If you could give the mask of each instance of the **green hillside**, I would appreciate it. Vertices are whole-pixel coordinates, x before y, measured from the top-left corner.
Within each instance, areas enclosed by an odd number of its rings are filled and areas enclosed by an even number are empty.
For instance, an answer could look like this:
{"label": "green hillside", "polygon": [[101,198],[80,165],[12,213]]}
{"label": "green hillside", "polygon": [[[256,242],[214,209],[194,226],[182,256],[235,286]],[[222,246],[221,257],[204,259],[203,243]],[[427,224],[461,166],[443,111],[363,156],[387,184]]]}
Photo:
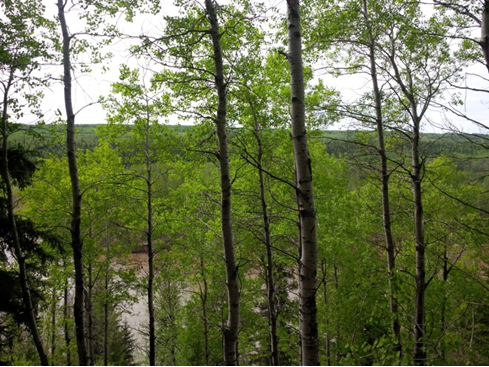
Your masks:
{"label": "green hillside", "polygon": [[[445,155],[463,161],[469,158],[483,159],[489,157],[489,139],[488,135],[447,133],[441,134],[427,133],[422,135],[421,145],[423,154],[430,158]],[[346,156],[368,151],[364,144],[368,143],[375,147],[376,141],[375,133],[361,131],[329,130],[325,131],[318,131],[311,134],[314,139],[319,139],[324,142],[328,153],[337,156]],[[12,135],[12,142],[20,142],[43,157],[50,153],[58,155],[64,151],[64,126],[46,126],[39,127],[23,126],[21,130]],[[83,150],[87,149],[91,150],[98,144],[97,130],[98,124],[85,124],[77,126],[76,142],[77,148]],[[193,126],[183,125],[171,125],[171,129],[181,133],[191,130]],[[356,144],[357,141],[361,141],[362,145]]]}

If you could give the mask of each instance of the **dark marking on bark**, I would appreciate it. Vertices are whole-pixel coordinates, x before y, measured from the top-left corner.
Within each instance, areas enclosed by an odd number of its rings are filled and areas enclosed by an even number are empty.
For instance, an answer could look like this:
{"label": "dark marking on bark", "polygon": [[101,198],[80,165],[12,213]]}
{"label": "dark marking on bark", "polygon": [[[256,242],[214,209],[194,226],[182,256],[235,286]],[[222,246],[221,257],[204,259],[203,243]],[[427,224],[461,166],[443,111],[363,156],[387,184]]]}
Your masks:
{"label": "dark marking on bark", "polygon": [[294,8],[290,2],[290,0],[287,0],[287,5],[289,9],[289,15],[293,17],[294,18],[299,18],[299,13]]}
{"label": "dark marking on bark", "polygon": [[485,36],[483,40],[481,40],[480,44],[483,50],[484,60],[485,58],[486,67],[488,70],[489,72],[489,36]]}

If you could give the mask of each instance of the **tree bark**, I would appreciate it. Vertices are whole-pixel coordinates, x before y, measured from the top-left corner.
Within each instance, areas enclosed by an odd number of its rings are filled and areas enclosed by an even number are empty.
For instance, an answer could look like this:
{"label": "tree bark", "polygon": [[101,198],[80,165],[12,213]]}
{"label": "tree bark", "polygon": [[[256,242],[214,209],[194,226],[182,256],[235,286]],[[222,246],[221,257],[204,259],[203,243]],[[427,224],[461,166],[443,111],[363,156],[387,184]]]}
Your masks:
{"label": "tree bark", "polygon": [[[426,356],[425,343],[423,339],[426,336],[425,309],[426,276],[425,263],[425,241],[423,215],[423,210],[422,191],[421,187],[423,166],[424,164],[420,156],[420,133],[422,114],[425,112],[418,113],[418,106],[415,95],[415,89],[411,71],[408,66],[404,71],[407,83],[404,83],[401,73],[395,60],[394,47],[392,47],[389,59],[394,72],[394,77],[409,105],[406,109],[409,114],[412,123],[410,140],[411,148],[411,168],[410,177],[414,208],[414,224],[416,269],[415,278],[415,312],[413,329],[413,333],[415,344],[413,351],[413,360],[416,365],[426,365]],[[425,103],[429,103],[431,96],[427,98]],[[392,46],[397,41],[391,40]]]}
{"label": "tree bark", "polygon": [[[66,350],[66,364],[67,366],[71,366],[71,354],[69,346],[70,344],[71,339],[69,335],[68,318],[69,318],[68,305],[68,280],[66,277],[65,281],[64,294],[63,314],[64,312],[64,335]],[[66,264],[62,264],[65,266],[66,268]]]}
{"label": "tree bark", "polygon": [[208,290],[208,286],[205,272],[205,268],[203,260],[203,255],[200,255],[200,272],[203,280],[204,288],[202,292],[202,288],[200,294],[202,309],[203,330],[204,340],[204,347],[205,361],[205,365],[209,365],[209,358],[210,354],[209,345],[209,330],[207,314],[207,306]]}
{"label": "tree bark", "polygon": [[[324,304],[327,308],[328,302],[328,298],[327,277],[327,266],[326,261],[324,258],[321,262],[321,269],[323,277],[323,298]],[[331,357],[330,338],[329,333],[326,333],[325,336],[326,340],[325,343],[326,351],[325,349],[326,355],[327,366],[331,366]],[[330,319],[326,318],[326,327],[328,328],[329,324],[329,320]]]}
{"label": "tree bark", "polygon": [[483,4],[482,20],[481,25],[481,46],[483,50],[484,59],[489,72],[489,0],[485,0]]}
{"label": "tree bark", "polygon": [[449,268],[448,259],[448,244],[445,243],[445,247],[443,257],[443,296],[441,314],[441,326],[440,330],[442,336],[440,342],[440,353],[443,364],[446,364],[446,350],[445,339],[444,337],[448,327],[446,320],[446,311],[448,299],[447,294]]}
{"label": "tree bark", "polygon": [[146,167],[146,177],[145,177],[147,189],[147,233],[146,231],[148,250],[148,280],[147,284],[148,292],[148,304],[149,326],[149,360],[150,366],[156,366],[155,338],[155,323],[154,300],[154,259],[153,236],[154,227],[153,220],[153,212],[152,197],[153,191],[151,154],[149,146],[149,125],[150,123],[149,108],[148,106],[147,113],[145,131],[145,145]]}
{"label": "tree bark", "polygon": [[93,323],[93,310],[92,299],[94,283],[93,276],[93,264],[91,261],[88,266],[88,290],[85,299],[86,309],[88,328],[88,351],[91,361],[94,361],[94,346]]}
{"label": "tree bark", "polygon": [[51,355],[50,357],[51,361],[51,365],[54,366],[54,356],[56,349],[56,312],[57,308],[56,295],[56,287],[53,286],[52,302],[51,317],[51,328],[52,326],[51,335]]}
{"label": "tree bark", "polygon": [[[412,162],[411,187],[413,195],[414,209],[414,222],[416,261],[416,291],[414,329],[414,337],[415,341],[414,354],[414,363],[418,365],[425,365],[426,361],[426,354],[424,340],[426,328],[425,319],[425,291],[426,287],[425,260],[425,247],[422,198],[421,185],[421,173],[422,167],[419,155],[419,135],[420,121],[416,117],[413,121],[412,141],[411,140],[412,150]],[[417,116],[414,105],[413,107],[413,118]]]}
{"label": "tree bark", "polygon": [[[104,324],[103,347],[103,360],[104,366],[108,366],[108,334],[109,312],[109,298],[108,296],[110,280],[110,263],[108,262],[105,269],[104,284],[104,292],[105,290],[104,299]],[[110,249],[110,245],[109,228],[107,224],[106,229],[106,236],[107,256],[107,260],[110,261],[111,258]]]}
{"label": "tree bark", "polygon": [[[412,122],[411,141],[411,188],[413,196],[414,210],[415,257],[416,261],[416,268],[415,279],[416,283],[415,292],[416,296],[415,301],[414,334],[415,344],[413,352],[415,365],[426,365],[426,358],[425,343],[423,339],[426,335],[425,310],[426,275],[425,266],[425,245],[422,193],[421,187],[423,163],[420,157],[420,129],[421,119],[417,110],[417,104],[413,93],[414,88],[410,69],[406,70],[408,85],[407,87],[401,82],[403,93],[409,101],[410,113]],[[399,72],[395,63],[392,64],[395,68],[396,75],[400,82]]]}
{"label": "tree bark", "polygon": [[60,24],[63,38],[64,96],[65,106],[67,118],[67,138],[66,142],[67,150],[67,155],[72,189],[71,238],[71,244],[73,251],[75,274],[75,292],[74,313],[78,354],[80,365],[90,365],[91,363],[88,351],[87,333],[85,324],[84,291],[83,244],[81,238],[81,213],[82,197],[80,187],[75,146],[75,116],[72,103],[72,84],[71,73],[70,44],[71,38],[68,33],[68,29],[65,17],[64,9],[65,5],[62,0],[58,0],[57,5]]}
{"label": "tree bark", "polygon": [[[396,343],[395,347],[401,357],[402,353],[401,334],[397,296],[394,291],[394,286],[395,252],[396,246],[392,235],[390,205],[389,194],[389,181],[390,175],[388,171],[388,164],[384,138],[384,127],[380,89],[378,83],[375,49],[375,41],[370,24],[368,24],[369,44],[370,71],[372,79],[376,119],[376,127],[378,138],[378,150],[381,172],[382,207],[384,232],[386,247],[389,288],[390,310],[393,318],[392,325],[392,332]],[[370,23],[368,11],[367,1],[363,0],[365,22]]]}
{"label": "tree bark", "polygon": [[294,150],[295,163],[297,175],[297,183],[296,192],[298,205],[301,240],[301,261],[299,281],[300,285],[299,293],[300,303],[300,323],[302,358],[302,365],[319,365],[319,352],[316,295],[317,279],[317,249],[316,226],[316,212],[314,201],[311,162],[309,154],[305,121],[305,98],[302,57],[302,49],[299,0],[287,0],[288,20],[288,40],[289,44],[287,57],[289,62],[290,70],[291,100],[291,134]]}
{"label": "tree bark", "polygon": [[224,78],[224,72],[218,20],[215,7],[211,0],[205,0],[206,10],[210,23],[210,34],[212,39],[215,70],[215,85],[218,96],[218,106],[215,121],[219,145],[219,151],[218,156],[220,167],[221,203],[221,222],[224,253],[226,272],[226,282],[228,293],[228,318],[224,334],[223,346],[224,360],[226,365],[238,365],[238,352],[237,348],[238,344],[239,320],[239,295],[236,260],[232,226],[231,211],[231,183],[229,163],[228,143],[226,130],[227,98],[227,87]]}
{"label": "tree bark", "polygon": [[22,293],[23,302],[27,315],[30,330],[40,359],[41,365],[48,366],[49,364],[38,329],[35,310],[33,305],[29,286],[25,258],[20,243],[14,211],[14,201],[8,161],[8,114],[7,114],[10,89],[13,83],[15,67],[11,67],[8,80],[5,86],[2,104],[2,139],[3,145],[2,158],[2,168],[1,173],[3,184],[6,194],[6,199],[8,220],[10,225],[15,254],[19,267],[19,275]]}
{"label": "tree bark", "polygon": [[265,184],[263,172],[263,166],[262,162],[263,158],[263,147],[259,129],[258,120],[254,110],[253,109],[254,123],[254,135],[257,142],[257,166],[259,178],[260,190],[260,198],[262,210],[264,243],[266,247],[267,262],[266,267],[266,281],[269,318],[271,358],[271,366],[279,366],[280,364],[279,358],[278,341],[277,318],[275,302],[275,286],[273,272],[273,255],[271,239],[270,224],[268,213],[268,209],[265,194]]}

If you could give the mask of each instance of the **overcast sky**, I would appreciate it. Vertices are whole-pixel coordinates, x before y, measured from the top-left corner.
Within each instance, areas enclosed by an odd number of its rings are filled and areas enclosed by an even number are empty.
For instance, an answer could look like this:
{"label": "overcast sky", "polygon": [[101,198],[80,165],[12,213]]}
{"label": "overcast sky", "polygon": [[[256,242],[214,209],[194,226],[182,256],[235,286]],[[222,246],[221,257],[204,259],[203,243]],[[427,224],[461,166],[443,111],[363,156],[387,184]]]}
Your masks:
{"label": "overcast sky", "polygon": [[[110,90],[110,84],[118,80],[120,64],[127,64],[131,67],[138,67],[138,60],[129,56],[127,49],[130,43],[126,41],[117,41],[109,49],[115,56],[108,61],[109,71],[102,74],[100,66],[94,66],[91,74],[83,74],[78,71],[74,75],[75,80],[73,92],[75,111],[79,111],[76,117],[76,124],[98,124],[105,123],[105,112],[96,102],[100,95],[107,95]],[[467,104],[463,107],[472,118],[489,124],[489,93],[467,92],[462,95]],[[162,34],[161,16],[141,15],[136,17],[134,24],[129,24],[120,18],[118,23],[124,33],[139,34],[150,32],[150,34]],[[359,94],[359,88],[366,83],[356,76],[349,76],[336,79],[329,77],[325,79],[328,86],[337,88],[347,100],[354,100]],[[425,132],[441,132],[440,126],[445,126],[446,117],[461,130],[468,132],[483,132],[476,126],[453,116],[446,115],[436,110],[432,109],[427,116],[437,124],[438,128],[426,123]],[[53,83],[50,89],[45,92],[46,96],[43,105],[43,109],[46,113],[47,122],[51,122],[55,119],[54,110],[61,109],[64,117],[63,96],[63,86],[59,83]],[[76,13],[71,13],[67,18],[71,33],[81,30],[82,25]],[[177,12],[172,0],[161,0],[162,13],[174,16]],[[467,83],[472,86],[487,90],[487,81],[469,75]],[[47,14],[51,19],[57,12],[57,8],[53,0],[44,0]],[[487,71],[483,65],[477,65],[470,68],[467,72],[473,74],[477,74],[487,77]],[[285,1],[276,0],[274,4],[280,7],[285,13]],[[333,125],[332,129],[347,128],[347,123]],[[56,75],[61,75],[62,69],[58,68],[50,70]],[[177,123],[177,119],[172,119],[170,123]]]}

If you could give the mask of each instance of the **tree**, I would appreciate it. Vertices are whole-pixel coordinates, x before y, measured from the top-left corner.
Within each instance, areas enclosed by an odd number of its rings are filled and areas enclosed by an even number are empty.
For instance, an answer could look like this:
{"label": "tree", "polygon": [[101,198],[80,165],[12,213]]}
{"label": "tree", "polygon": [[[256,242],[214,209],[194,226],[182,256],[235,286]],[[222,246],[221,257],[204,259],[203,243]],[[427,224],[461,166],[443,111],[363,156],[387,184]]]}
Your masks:
{"label": "tree", "polygon": [[[233,365],[238,363],[239,299],[238,276],[231,213],[231,187],[232,179],[230,173],[227,128],[228,122],[227,117],[228,101],[231,85],[229,81],[230,73],[228,60],[232,60],[232,51],[238,51],[242,43],[240,36],[245,28],[243,24],[248,26],[249,22],[243,15],[244,11],[233,5],[222,7],[209,0],[201,7],[192,3],[183,3],[181,8],[185,10],[185,17],[165,17],[167,34],[163,37],[145,37],[142,50],[149,49],[155,62],[164,67],[155,81],[169,85],[171,89],[170,97],[174,97],[172,111],[184,113],[193,118],[204,119],[214,123],[217,140],[217,150],[211,154],[219,161],[221,193],[221,227],[226,273],[226,285],[228,292],[228,321],[224,333],[224,363]],[[224,16],[223,27],[220,26],[218,16]],[[231,30],[223,38],[222,34],[224,29]],[[249,4],[243,4],[243,9]]]}
{"label": "tree", "polygon": [[[424,176],[424,164],[428,156],[421,146],[421,131],[427,109],[437,100],[442,98],[442,92],[458,79],[463,62],[452,53],[449,46],[442,47],[444,34],[448,33],[450,22],[441,14],[426,18],[418,4],[383,2],[370,3],[365,0],[362,7],[355,3],[349,3],[345,7],[334,5],[328,8],[329,14],[335,14],[343,23],[343,27],[332,26],[323,31],[332,38],[324,43],[338,44],[344,48],[347,44],[346,65],[348,72],[361,72],[365,67],[372,80],[373,90],[371,94],[361,99],[356,107],[346,107],[345,116],[361,122],[362,128],[374,125],[378,142],[376,147],[372,147],[372,143],[368,138],[374,135],[363,134],[364,139],[358,143],[378,153],[380,160],[380,175],[383,206],[383,218],[390,286],[391,311],[393,315],[393,334],[397,340],[397,349],[400,350],[400,328],[394,280],[395,256],[395,246],[391,224],[389,204],[389,176],[400,167],[410,177],[414,205],[413,220],[414,238],[417,260],[416,269],[416,310],[414,318],[415,363],[424,363],[426,357],[422,340],[425,336],[425,292],[428,284],[425,271],[425,241],[421,182]],[[397,146],[398,151],[388,152],[384,140],[385,129],[393,147]],[[403,138],[410,142],[410,155],[404,154]],[[434,49],[436,44],[436,51],[422,50],[431,45]],[[359,27],[351,27],[356,22],[361,22]],[[364,66],[364,59],[369,60],[369,66]],[[405,163],[408,159],[412,162],[409,166]],[[395,15],[404,13],[404,18]],[[392,166],[389,173],[389,161]],[[409,23],[404,22],[409,17]],[[421,39],[423,47],[419,45]]]}
{"label": "tree", "polygon": [[236,263],[231,216],[231,179],[229,166],[228,143],[226,132],[227,95],[222,55],[219,26],[216,9],[217,4],[213,4],[211,0],[206,0],[205,5],[210,24],[210,33],[213,47],[215,74],[215,86],[218,96],[218,101],[217,112],[215,120],[219,144],[219,150],[218,157],[220,165],[221,207],[221,215],[222,235],[226,267],[226,283],[228,290],[228,320],[226,329],[224,332],[224,358],[226,365],[238,365],[238,350],[239,306],[238,271]]}
{"label": "tree", "polygon": [[[475,1],[468,0],[462,1],[458,1],[450,0],[446,1],[440,0],[434,0],[434,4],[453,10],[458,15],[464,18],[464,22],[474,22],[481,28],[481,36],[479,41],[474,40],[475,43],[479,44],[482,49],[482,53],[486,67],[489,72],[489,0]],[[480,19],[477,14],[480,13]]]}
{"label": "tree", "polygon": [[[373,168],[380,175],[382,203],[382,219],[386,253],[389,288],[389,305],[392,316],[392,330],[397,350],[402,353],[401,335],[398,304],[394,282],[396,246],[393,236],[389,191],[389,180],[393,170],[389,165],[388,152],[386,148],[385,135],[389,127],[388,122],[390,116],[386,110],[386,96],[381,84],[383,77],[378,75],[378,66],[379,60],[376,44],[383,36],[382,30],[387,16],[383,15],[381,8],[385,6],[384,2],[371,2],[363,0],[361,5],[356,2],[346,3],[343,9],[334,4],[324,9],[338,20],[332,24],[321,24],[311,38],[309,43],[318,42],[325,44],[320,46],[347,50],[344,61],[351,73],[362,73],[365,68],[372,81],[372,90],[355,105],[341,106],[341,114],[359,122],[362,128],[371,128],[376,132],[377,144],[373,145],[361,137],[355,143],[378,154],[379,160],[379,165]],[[352,22],[361,22],[362,27],[351,27]],[[369,61],[365,64],[361,61],[365,58]],[[362,162],[359,164],[369,164],[369,162]],[[321,7],[315,10],[320,11]]]}
{"label": "tree", "polygon": [[[115,344],[110,344],[110,308],[120,307],[123,302],[128,308],[134,299],[130,291],[135,288],[134,269],[128,268],[125,257],[131,249],[124,241],[124,232],[118,224],[128,219],[121,199],[126,194],[126,190],[115,183],[119,181],[123,170],[120,157],[107,143],[102,142],[92,151],[78,152],[79,173],[81,189],[85,197],[85,213],[81,222],[81,232],[84,243],[84,260],[88,274],[86,281],[86,295],[87,330],[89,337],[91,356],[96,359],[100,350],[99,345],[104,346],[100,341],[101,330],[104,330],[107,341],[104,350],[109,359]],[[57,233],[63,238],[69,237],[70,220],[66,214],[70,211],[71,185],[69,180],[66,159],[53,157],[42,161],[42,165],[36,174],[35,183],[25,191],[22,214],[32,216],[38,226]],[[49,282],[55,286],[59,293],[63,292],[64,314],[60,316],[63,322],[66,345],[61,348],[60,353],[66,353],[66,358],[70,357],[69,341],[71,332],[71,325],[67,311],[71,308],[73,286],[71,275],[73,268],[66,256],[57,259],[52,266],[57,268],[64,267],[64,271],[49,270]],[[104,319],[98,309],[102,303],[106,306]],[[102,318],[102,322],[96,322]]]}
{"label": "tree", "polygon": [[[12,149],[9,143],[9,136],[15,129],[10,120],[21,118],[27,108],[31,108],[37,118],[42,116],[38,109],[38,105],[41,92],[27,93],[23,91],[26,85],[34,88],[44,84],[32,76],[32,72],[47,55],[44,43],[32,35],[45,25],[44,19],[32,13],[32,9],[41,6],[37,1],[30,1],[25,3],[18,1],[4,4],[4,10],[6,17],[0,20],[0,30],[2,34],[2,40],[0,58],[0,69],[3,75],[0,82],[2,87],[1,124],[1,135],[2,139],[0,172],[5,200],[4,204],[8,220],[8,226],[9,232],[3,234],[4,241],[9,242],[14,250],[15,257],[19,267],[19,280],[22,291],[23,304],[28,316],[28,322],[37,351],[42,365],[48,365],[48,361],[36,320],[36,314],[29,284],[26,261],[26,249],[22,244],[25,240],[25,235],[19,231],[28,223],[21,221],[19,227],[15,212],[15,203],[13,189],[15,180],[21,185],[26,183],[34,170],[34,165],[26,157],[26,152],[20,147]],[[13,163],[20,163],[20,167],[12,176]]]}
{"label": "tree", "polygon": [[[410,121],[408,134],[404,134],[409,140],[411,147],[411,164],[407,172],[410,178],[414,209],[414,231],[416,255],[416,294],[414,324],[414,363],[419,364],[426,364],[426,350],[424,345],[426,337],[426,319],[425,296],[427,286],[426,277],[426,248],[423,201],[422,196],[422,184],[425,158],[421,155],[420,138],[422,120],[432,100],[437,98],[449,81],[456,79],[461,67],[446,49],[439,46],[443,40],[438,36],[433,36],[428,33],[430,27],[443,27],[442,23],[437,23],[433,17],[426,24],[422,20],[422,13],[418,6],[412,6],[405,4],[402,10],[412,14],[415,19],[420,19],[416,23],[422,25],[418,28],[405,28],[405,23],[396,19],[393,25],[405,29],[403,36],[403,47],[393,47],[397,43],[398,31],[387,33],[386,43],[378,46],[379,50],[389,63],[391,69],[383,71],[392,79],[388,81],[399,102],[399,104]],[[436,53],[428,46],[436,43],[438,47]],[[445,66],[449,64],[456,66],[448,70]],[[423,47],[419,47],[419,40],[423,40]],[[412,43],[413,37],[417,37],[416,44]]]}
{"label": "tree", "polygon": [[[101,29],[102,40],[101,45],[108,44],[115,36],[120,35],[116,27],[106,20],[113,18],[115,14],[125,13],[125,21],[131,21],[134,15],[134,11],[138,6],[142,7],[141,11],[145,11],[144,6],[146,2],[136,3],[115,3],[110,1],[93,3],[89,2],[85,4],[81,1],[79,10],[81,14],[80,18],[85,20],[85,28],[81,33],[71,32],[65,15],[68,10],[67,3],[62,0],[58,0],[57,4],[59,25],[61,29],[62,42],[60,46],[58,39],[52,42],[57,45],[62,56],[64,96],[66,119],[66,145],[70,178],[72,187],[71,234],[75,273],[75,303],[74,310],[79,361],[80,365],[89,365],[93,363],[90,359],[89,347],[87,339],[88,335],[84,322],[86,317],[84,309],[84,290],[83,242],[81,237],[82,193],[80,189],[75,143],[75,115],[72,96],[72,79],[73,57],[81,53],[91,52],[91,62],[102,62],[106,57],[99,51],[99,45],[93,45],[82,39],[77,40],[76,36],[82,36],[91,35],[98,36]],[[109,16],[104,19],[104,14]],[[53,35],[53,40],[58,36]]]}
{"label": "tree", "polygon": [[369,56],[370,62],[370,72],[372,80],[372,88],[375,106],[375,119],[378,141],[378,151],[380,163],[381,182],[383,223],[387,257],[387,263],[390,293],[390,309],[393,315],[392,329],[394,337],[396,341],[396,348],[401,355],[402,352],[401,335],[397,296],[395,294],[393,281],[394,275],[396,246],[393,237],[391,221],[391,215],[389,191],[389,180],[390,174],[388,168],[388,159],[385,145],[384,134],[384,122],[382,110],[382,99],[377,74],[376,55],[374,33],[372,22],[369,17],[369,11],[367,1],[363,0],[363,16],[367,24]]}
{"label": "tree", "polygon": [[294,149],[296,175],[296,192],[299,216],[300,250],[300,289],[299,293],[300,301],[300,319],[302,358],[302,365],[319,365],[318,336],[316,296],[317,280],[317,249],[316,226],[316,212],[314,204],[311,164],[308,147],[305,120],[305,99],[302,54],[302,49],[300,15],[300,8],[298,0],[287,1],[288,29],[288,50],[287,57],[290,67],[291,105],[291,133]]}
{"label": "tree", "polygon": [[88,344],[88,334],[85,325],[86,316],[84,307],[85,303],[84,282],[83,247],[83,243],[81,237],[81,214],[82,196],[79,182],[77,161],[75,145],[75,113],[73,107],[72,96],[71,57],[70,46],[71,38],[68,32],[68,27],[65,16],[65,10],[66,4],[61,0],[57,2],[59,22],[62,34],[62,45],[63,65],[64,71],[63,75],[64,93],[64,98],[66,114],[66,143],[68,162],[72,189],[71,234],[71,245],[73,252],[75,276],[75,295],[74,314],[76,329],[77,348],[80,365],[91,365]]}
{"label": "tree", "polygon": [[[157,85],[136,70],[131,70],[126,66],[121,66],[120,82],[114,83],[112,87],[114,95],[104,99],[104,104],[108,111],[109,128],[105,130],[110,139],[120,145],[119,149],[124,148],[133,151],[133,155],[126,160],[131,163],[132,174],[127,175],[124,182],[119,182],[131,189],[132,197],[128,198],[132,202],[135,198],[145,206],[142,214],[138,209],[133,210],[139,217],[137,221],[144,220],[144,229],[140,229],[136,224],[132,229],[140,230],[144,235],[147,246],[148,260],[147,293],[148,300],[149,354],[149,365],[156,365],[155,307],[154,305],[155,257],[162,249],[156,247],[157,233],[161,231],[161,225],[162,201],[160,197],[163,190],[162,180],[165,176],[167,170],[159,168],[159,164],[165,165],[170,162],[172,150],[172,140],[171,133],[160,124],[159,120],[165,113],[165,95],[158,91]],[[130,137],[122,137],[117,134],[117,129],[128,123],[135,124],[131,126],[124,126],[123,131],[130,129]]]}

